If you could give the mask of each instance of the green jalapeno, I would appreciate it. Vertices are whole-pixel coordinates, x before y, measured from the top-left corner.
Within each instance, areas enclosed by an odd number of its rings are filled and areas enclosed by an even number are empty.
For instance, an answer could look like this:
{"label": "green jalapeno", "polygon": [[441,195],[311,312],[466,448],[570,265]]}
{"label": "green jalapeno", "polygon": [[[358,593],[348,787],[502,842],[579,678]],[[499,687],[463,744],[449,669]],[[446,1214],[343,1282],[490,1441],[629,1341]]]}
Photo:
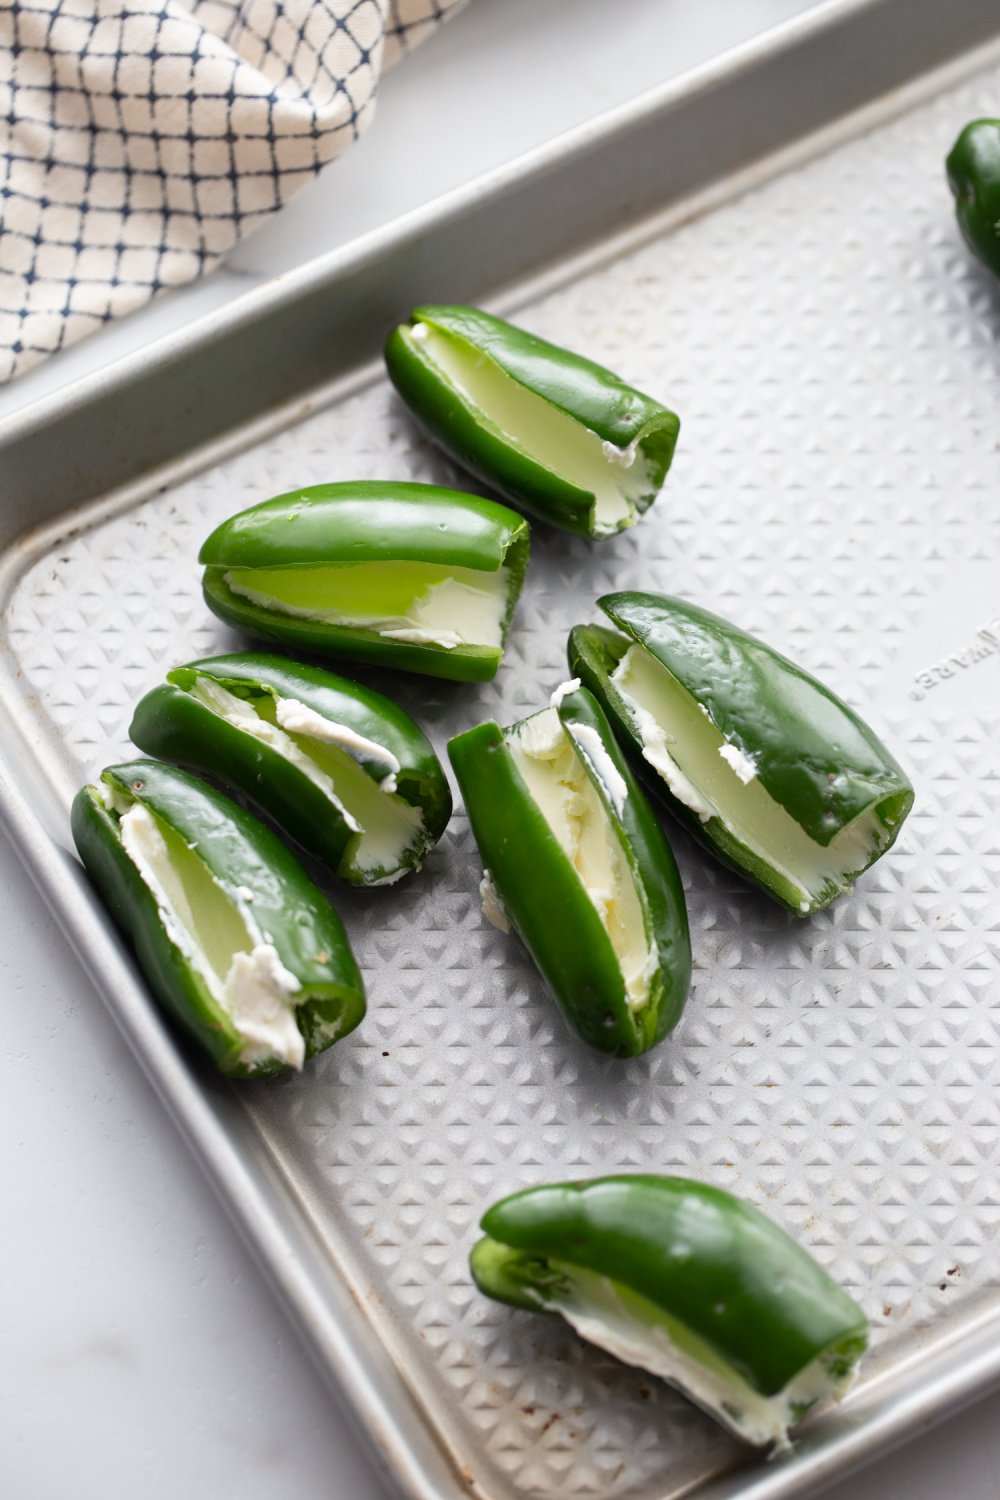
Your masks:
{"label": "green jalapeno", "polygon": [[482,1293],[515,1307],[561,1315],[585,1338],[628,1364],[643,1368],[671,1383],[740,1438],[753,1445],[788,1447],[788,1429],[819,1403],[843,1397],[867,1345],[868,1325],[864,1313],[803,1248],[756,1208],[722,1190],[680,1177],[628,1175],[528,1189],[490,1207],[481,1224],[485,1235],[471,1251],[471,1274]]}
{"label": "green jalapeno", "polygon": [[248,797],[289,836],[353,885],[385,885],[416,869],[446,828],[452,805],[448,782],[425,734],[406,713],[381,694],[318,668],[267,655],[237,654],[192,662],[168,673],[167,682],[148,693],[137,706],[129,734],[140,750],[209,774]]}
{"label": "green jalapeno", "polygon": [[892,845],[913,802],[913,788],[899,765],[871,728],[832,692],[766,644],[694,604],[663,595],[628,592],[606,596],[597,602],[624,635],[593,626],[574,627],[569,639],[570,667],[597,696],[650,788],[715,855],[792,911],[802,915],[817,911],[840,895]]}
{"label": "green jalapeno", "polygon": [[137,761],[106,768],[98,784],[83,787],[72,804],[72,832],[82,860],[120,929],[133,943],[140,966],[158,1000],[205,1048],[223,1072],[239,1077],[264,1076],[295,1068],[354,1029],[366,1013],[362,983],[340,918],[280,840],[248,813],[185,771],[152,761]]}
{"label": "green jalapeno", "polygon": [[677,416],[603,367],[477,309],[460,306],[429,306],[416,309],[409,322],[392,331],[384,353],[389,374],[400,395],[429,435],[460,465],[519,508],[556,526],[595,539],[630,528],[655,500],[670,467],[680,425]]}
{"label": "green jalapeno", "polygon": [[1000,119],[980,119],[965,125],[946,161],[947,178],[955,200],[956,217],[963,237],[974,255],[996,275],[1000,275]]}
{"label": "green jalapeno", "polygon": [[504,730],[488,722],[451,740],[448,749],[484,865],[484,913],[497,925],[514,924],[573,1030],[592,1047],[615,1056],[632,1056],[650,1049],[674,1027],[683,1009],[690,978],[691,954],[684,897],[673,855],[594,698],[573,682],[553,695],[552,706]]}
{"label": "green jalapeno", "polygon": [[315,486],[276,497],[233,516],[211,534],[201,549],[206,603],[217,615],[253,634],[303,648],[320,655],[394,667],[456,680],[484,680],[495,676],[528,560],[529,524],[506,507],[478,497],[418,484],[359,482]]}

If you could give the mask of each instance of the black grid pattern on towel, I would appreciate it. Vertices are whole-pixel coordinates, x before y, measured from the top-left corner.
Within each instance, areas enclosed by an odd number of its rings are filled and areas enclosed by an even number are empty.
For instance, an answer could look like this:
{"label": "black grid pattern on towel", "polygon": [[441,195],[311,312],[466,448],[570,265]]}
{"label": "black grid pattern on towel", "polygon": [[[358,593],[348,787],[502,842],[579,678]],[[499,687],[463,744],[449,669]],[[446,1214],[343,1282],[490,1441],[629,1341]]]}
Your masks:
{"label": "black grid pattern on towel", "polygon": [[111,319],[146,303],[160,290],[192,281],[211,267],[360,135],[372,116],[381,70],[426,37],[462,0],[176,0],[8,0],[0,12],[0,380],[6,380]]}

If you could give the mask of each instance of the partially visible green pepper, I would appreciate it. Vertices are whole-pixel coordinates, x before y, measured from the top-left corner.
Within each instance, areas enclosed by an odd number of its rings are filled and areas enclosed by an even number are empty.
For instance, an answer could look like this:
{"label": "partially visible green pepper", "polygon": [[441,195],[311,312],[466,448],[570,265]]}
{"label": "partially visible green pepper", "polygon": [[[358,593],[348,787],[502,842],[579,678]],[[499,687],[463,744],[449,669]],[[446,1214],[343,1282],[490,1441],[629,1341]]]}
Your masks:
{"label": "partially visible green pepper", "polygon": [[211,1055],[223,1073],[240,1077],[266,1076],[298,1066],[354,1029],[365,1015],[364,988],[339,916],[279,839],[248,813],[185,771],[152,761],[137,761],[106,768],[99,784],[83,787],[72,804],[72,831],[81,859],[124,935],[133,943],[140,966],[158,1000]]}
{"label": "partially visible green pepper", "polygon": [[451,740],[448,748],[484,865],[484,911],[498,925],[514,923],[573,1030],[590,1046],[614,1056],[632,1056],[650,1049],[675,1027],[683,1008],[690,980],[691,952],[683,892],[672,853],[593,696],[572,683],[554,694],[552,706],[504,730],[488,722]]}
{"label": "partially visible green pepper", "polygon": [[514,1194],[493,1206],[482,1219],[484,1235],[471,1252],[472,1276],[482,1293],[515,1307],[562,1315],[582,1336],[624,1361],[668,1380],[746,1443],[788,1447],[788,1430],[820,1402],[840,1399],[849,1387],[869,1339],[865,1313],[795,1241],[756,1208],[720,1189],[679,1177],[636,1175],[544,1186]]}
{"label": "partially visible green pepper", "polygon": [[569,637],[569,666],[597,696],[650,788],[712,852],[793,912],[804,915],[821,909],[844,891],[892,845],[913,802],[913,789],[903,770],[871,728],[836,695],[774,649],[700,607],[670,596],[629,592],[606,596],[597,602],[623,634],[594,626],[576,626]]}
{"label": "partially visible green pepper", "polygon": [[408,324],[397,326],[388,339],[385,356],[391,380],[419,422],[456,462],[519,508],[566,530],[597,539],[631,527],[656,499],[671,463],[679,429],[678,416],[601,366],[477,309],[463,306],[424,306],[415,310]]}
{"label": "partially visible green pepper", "polygon": [[130,730],[132,741],[143,751],[207,773],[248,796],[288,834],[342,878],[356,885],[385,885],[418,868],[447,825],[452,805],[448,782],[425,734],[407,714],[383,695],[319,668],[268,655],[247,653],[205,659],[176,668],[138,704]]}
{"label": "partially visible green pepper", "polygon": [[354,482],[315,486],[276,497],[237,514],[217,527],[201,548],[205,601],[219,617],[252,633],[329,657],[390,666],[460,681],[487,680],[496,673],[528,561],[529,524],[506,507],[475,496],[413,483]]}
{"label": "partially visible green pepper", "polygon": [[995,274],[1000,276],[1000,119],[978,119],[965,126],[946,160],[948,182],[955,200],[956,217],[964,239],[975,256]]}

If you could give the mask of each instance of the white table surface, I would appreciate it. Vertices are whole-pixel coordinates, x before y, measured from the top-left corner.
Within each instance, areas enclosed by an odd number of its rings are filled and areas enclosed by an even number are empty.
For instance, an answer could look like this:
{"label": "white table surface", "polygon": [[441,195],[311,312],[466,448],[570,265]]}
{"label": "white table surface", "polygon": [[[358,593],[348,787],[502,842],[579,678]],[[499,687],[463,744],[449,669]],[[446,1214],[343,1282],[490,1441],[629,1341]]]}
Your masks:
{"label": "white table surface", "polygon": [[[4,1365],[0,1388],[0,1493],[14,1500],[171,1500],[180,1495],[217,1500],[383,1500],[387,1493],[307,1357],[17,860],[0,833],[0,988],[4,1002],[0,1128],[5,1232],[1,1235]],[[366,138],[210,278],[91,338],[0,393],[0,417],[237,296],[267,277],[329,249],[809,5],[810,0],[701,0],[697,7],[678,0],[473,0],[471,8],[387,81],[374,125]],[[827,1493],[834,1500],[881,1500],[889,1492],[914,1500],[995,1500],[1000,1493],[1000,1393]]]}

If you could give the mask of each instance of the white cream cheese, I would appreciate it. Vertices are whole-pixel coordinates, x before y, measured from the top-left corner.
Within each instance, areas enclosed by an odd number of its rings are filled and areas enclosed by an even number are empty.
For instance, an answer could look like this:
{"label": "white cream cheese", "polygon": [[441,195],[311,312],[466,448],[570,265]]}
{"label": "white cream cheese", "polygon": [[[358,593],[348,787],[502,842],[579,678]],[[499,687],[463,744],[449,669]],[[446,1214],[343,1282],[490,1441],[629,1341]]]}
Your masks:
{"label": "white cream cheese", "polygon": [[[299,1069],[304,1061],[304,1040],[295,1019],[293,998],[302,986],[282,964],[277,952],[249,916],[245,898],[238,907],[201,861],[188,849],[183,856],[172,855],[155,816],[143,804],[136,802],[119,818],[121,844],[154,897],[167,936],[199,974],[216,1004],[229,1016],[244,1042],[240,1057],[248,1064],[276,1057]],[[210,881],[217,913],[206,912],[202,902],[193,900],[184,878],[183,859],[197,860],[199,882]],[[221,928],[229,927],[228,942]],[[231,948],[233,939],[242,946]],[[208,932],[213,946],[205,941]]]}
{"label": "white cream cheese", "polygon": [[615,827],[581,757],[584,753],[561,723],[557,711],[550,707],[528,718],[508,734],[508,743],[518,774],[561,845],[607,933],[621,968],[629,1005],[639,1009],[649,998],[651,981],[658,969],[658,956],[647,935],[643,905]]}
{"label": "white cream cheese", "polygon": [[[418,836],[423,822],[421,811],[396,795],[399,761],[391,752],[340,724],[325,718],[295,699],[273,698],[265,693],[254,699],[243,699],[207,677],[198,676],[190,689],[191,696],[229,723],[256,738],[303,773],[321,791],[358,840],[350,859],[362,873],[387,869],[392,873],[380,884],[394,880],[401,857]],[[380,759],[391,771],[381,782],[375,782],[357,758],[361,754]],[[272,712],[276,723],[264,714]]]}
{"label": "white cream cheese", "polygon": [[242,1059],[249,1064],[278,1056],[295,1068],[302,1068],[305,1055],[305,1043],[295,1019],[292,998],[301,988],[295,977],[282,965],[276,949],[269,943],[256,943],[249,953],[236,952],[222,989],[221,1001],[240,1033],[246,1040],[242,1052]]}
{"label": "white cream cheese", "polygon": [[439,646],[450,650],[465,644],[500,650],[510,591],[510,576],[506,566],[493,571],[433,564],[415,564],[389,560],[383,563],[329,564],[305,568],[227,570],[224,577],[229,590],[257,606],[296,617],[334,625],[355,626],[371,630],[386,638]]}
{"label": "white cream cheese", "polygon": [[626,782],[611,759],[597,731],[591,726],[570,722],[563,725],[579,749],[602,785],[618,817],[622,817],[628,792]]}
{"label": "white cream cheese", "polygon": [[511,377],[490,356],[429,325],[417,323],[409,332],[422,343],[422,357],[429,358],[477,415],[498,430],[511,446],[595,499],[594,528],[598,536],[614,532],[634,519],[639,501],[650,491],[649,465],[635,441],[623,449],[598,437],[593,431]]}
{"label": "white cream cheese", "polygon": [[695,812],[703,823],[716,816],[738,841],[779,874],[798,892],[799,909],[806,913],[822,893],[864,867],[886,835],[876,807],[866,810],[839,832],[827,846],[816,842],[759,781],[757,765],[739,747],[727,742],[703,708],[653,655],[637,644],[628,649],[610,678],[641,735],[644,758],[658,771],[675,797]]}
{"label": "white cream cheese", "polygon": [[675,743],[654,716],[636,700],[629,698],[616,674],[612,677],[627,702],[641,735],[643,757],[662,776],[673,795],[705,822],[715,815],[715,809],[699,792],[695,784],[681,769],[668,747]]}
{"label": "white cream cheese", "polygon": [[504,934],[509,933],[511,929],[510,919],[500,898],[490,871],[485,869],[479,887],[483,914],[488,922]]}
{"label": "white cream cheese", "polygon": [[635,440],[624,448],[620,448],[608,440],[601,440],[601,452],[609,463],[616,464],[625,469],[631,468],[635,462],[638,452],[638,445]]}
{"label": "white cream cheese", "polygon": [[403,641],[412,643],[438,646],[448,650],[453,650],[464,643],[461,636],[456,631],[440,631],[436,633],[430,630],[411,627],[402,628],[380,628],[379,633],[383,638]]}
{"label": "white cream cheese", "polygon": [[118,790],[118,788],[114,785],[99,779],[95,787],[99,799],[106,810],[121,813],[126,812],[133,804],[131,800]]}
{"label": "white cream cheese", "polygon": [[578,690],[581,686],[581,680],[578,678],[573,678],[559,685],[553,692],[550,697],[550,706],[554,708],[558,708],[565,697]]}
{"label": "white cream cheese", "polygon": [[452,576],[432,585],[413,601],[408,622],[414,629],[427,632],[427,639],[454,645],[473,644],[498,649],[502,644],[502,628],[508,602],[508,577],[506,568],[494,573],[475,574],[475,570],[463,569],[460,577]]}
{"label": "white cream cheese", "polygon": [[193,935],[194,922],[186,892],[170,865],[166,844],[158,825],[151,813],[141,803],[132,803],[120,818],[119,833],[124,850],[136,866],[144,882],[156,898],[160,916],[170,941],[190,959],[196,959],[199,946]]}
{"label": "white cream cheese", "polygon": [[510,741],[516,760],[522,755],[537,761],[555,761],[560,755],[565,756],[567,749],[566,735],[557,713],[551,709],[533,714],[520,723]]}
{"label": "white cream cheese", "polygon": [[643,1369],[669,1382],[742,1439],[757,1446],[773,1445],[780,1451],[791,1447],[787,1431],[809,1406],[841,1399],[857,1377],[854,1370],[838,1382],[829,1375],[822,1355],[803,1368],[781,1391],[771,1397],[760,1394],[697,1335],[633,1291],[625,1294],[608,1277],[553,1261],[552,1268],[562,1272],[568,1283],[568,1291],[538,1298],[540,1305],[556,1309],[582,1337],[629,1365]]}
{"label": "white cream cheese", "polygon": [[379,789],[385,794],[396,792],[396,778],[401,766],[398,758],[385,747],[353,730],[348,726],[329,719],[295,699],[279,697],[275,701],[275,714],[278,724],[290,734],[300,734],[324,743],[338,746],[356,759],[376,761],[387,767],[388,773],[379,784]]}
{"label": "white cream cheese", "polygon": [[719,747],[719,754],[735,773],[745,786],[757,776],[757,768],[755,762],[736,745],[727,741]]}
{"label": "white cream cheese", "polygon": [[352,831],[361,832],[360,826],[337,796],[331,779],[296,743],[281,726],[261,717],[251,700],[241,698],[210,678],[199,675],[188,691],[194,699],[235,727],[261,741],[300,771],[327,796]]}

